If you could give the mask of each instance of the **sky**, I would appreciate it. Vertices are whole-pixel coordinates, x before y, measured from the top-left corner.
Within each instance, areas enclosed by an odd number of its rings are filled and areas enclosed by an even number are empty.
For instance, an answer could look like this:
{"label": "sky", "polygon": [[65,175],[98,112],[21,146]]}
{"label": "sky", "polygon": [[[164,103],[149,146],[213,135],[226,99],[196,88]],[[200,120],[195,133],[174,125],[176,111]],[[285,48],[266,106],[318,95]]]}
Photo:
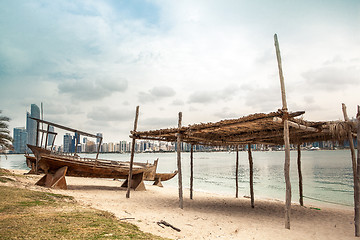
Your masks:
{"label": "sky", "polygon": [[129,134],[133,128],[136,106],[140,106],[138,130],[146,130],[177,127],[178,112],[183,112],[183,125],[220,121],[260,112],[266,113],[276,111],[282,107],[279,77],[274,44],[274,33],[278,35],[282,60],[288,106],[290,111],[305,111],[305,120],[342,120],[341,103],[346,103],[349,117],[355,116],[360,97],[360,0],[312,0],[294,1],[256,0],[252,1],[234,0],[191,0],[178,1],[156,0],[110,0],[106,1],[42,0],[1,0],[0,7],[0,108],[5,116],[11,117],[10,128],[26,126],[26,111],[30,111],[30,105],[43,103],[44,119],[92,133],[103,132],[104,142],[130,141]]}

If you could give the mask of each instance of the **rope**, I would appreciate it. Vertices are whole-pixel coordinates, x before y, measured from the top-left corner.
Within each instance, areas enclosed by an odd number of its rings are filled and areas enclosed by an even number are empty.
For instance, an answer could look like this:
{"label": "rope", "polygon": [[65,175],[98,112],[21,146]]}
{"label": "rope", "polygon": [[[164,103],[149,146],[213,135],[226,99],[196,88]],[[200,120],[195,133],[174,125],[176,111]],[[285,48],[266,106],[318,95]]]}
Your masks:
{"label": "rope", "polygon": [[353,207],[353,205],[346,204],[334,202],[320,199],[315,198],[306,196],[302,196],[305,198],[314,200],[327,203],[335,204],[345,206]]}

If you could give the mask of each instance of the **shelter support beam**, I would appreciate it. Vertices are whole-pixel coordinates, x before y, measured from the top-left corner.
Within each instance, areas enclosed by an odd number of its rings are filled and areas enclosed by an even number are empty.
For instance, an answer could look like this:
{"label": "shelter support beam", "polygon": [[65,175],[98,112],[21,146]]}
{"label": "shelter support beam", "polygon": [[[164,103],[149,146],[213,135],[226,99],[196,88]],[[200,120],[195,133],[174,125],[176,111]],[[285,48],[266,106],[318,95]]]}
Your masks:
{"label": "shelter support beam", "polygon": [[[128,178],[128,184],[127,189],[126,198],[130,198],[130,189],[132,185],[132,180],[133,182],[132,175],[133,165],[134,155],[135,149],[136,139],[134,136],[132,139],[131,153],[130,164],[130,166]],[[136,109],[136,111],[134,123],[134,130],[132,131],[136,132],[137,128],[138,117],[139,113],[139,106],[137,106]]]}
{"label": "shelter support beam", "polygon": [[193,199],[193,144],[191,144],[190,159],[190,199]]}
{"label": "shelter support beam", "polygon": [[[177,157],[178,175],[178,181],[179,199],[179,206],[182,210],[183,208],[183,195],[182,180],[181,161],[181,132],[177,133]],[[182,124],[182,112],[179,112],[178,117],[178,129],[180,129]]]}
{"label": "shelter support beam", "polygon": [[302,207],[303,205],[303,186],[302,177],[301,160],[301,146],[300,143],[297,147],[298,156],[297,161],[298,169],[299,185],[299,202]]}
{"label": "shelter support beam", "polygon": [[280,51],[277,35],[275,33],[274,38],[278,66],[280,81],[281,88],[282,104],[283,105],[282,109],[284,113],[283,117],[284,129],[284,136],[285,154],[284,173],[285,177],[286,189],[286,193],[285,214],[285,228],[290,229],[291,202],[291,193],[290,170],[290,146],[289,131],[288,110],[287,106],[286,97],[285,87],[283,74],[282,67]]}
{"label": "shelter support beam", "polygon": [[[359,188],[358,183],[357,168],[358,168],[356,160],[355,151],[352,134],[351,133],[351,129],[349,124],[347,128],[348,138],[348,139],[350,147],[352,163],[353,172],[354,192],[354,212],[355,232],[355,236],[360,237],[359,220],[359,214],[360,216],[359,209]],[[346,106],[343,102],[342,105],[342,109],[344,117],[345,122],[349,123],[350,121],[347,114]]]}
{"label": "shelter support beam", "polygon": [[[288,124],[291,128],[292,127],[306,131],[313,132],[320,132],[320,130],[316,128],[312,127],[310,127],[293,122],[288,120]],[[283,122],[283,119],[278,117],[274,117],[273,120],[274,122],[281,123]],[[328,132],[327,130],[323,130],[321,131]]]}
{"label": "shelter support beam", "polygon": [[249,161],[250,177],[250,189],[251,203],[251,207],[254,208],[254,198],[253,181],[253,161],[251,149],[251,144],[248,144],[248,155]]}
{"label": "shelter support beam", "polygon": [[236,145],[236,198],[238,198],[238,180],[239,164],[239,147],[240,146]]}

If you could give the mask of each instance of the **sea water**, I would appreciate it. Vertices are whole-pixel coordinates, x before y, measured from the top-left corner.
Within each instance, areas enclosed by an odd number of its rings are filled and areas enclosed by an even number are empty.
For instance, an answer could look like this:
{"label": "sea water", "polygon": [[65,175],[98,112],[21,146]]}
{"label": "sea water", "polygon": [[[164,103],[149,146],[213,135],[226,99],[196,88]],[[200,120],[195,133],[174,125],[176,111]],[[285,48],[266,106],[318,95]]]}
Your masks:
{"label": "sea water", "polygon": [[[340,206],[353,206],[353,176],[350,152],[349,150],[322,150],[318,151],[301,151],[304,202],[312,202],[335,203]],[[230,195],[235,195],[236,161],[236,152],[194,152],[194,190]],[[283,151],[264,152],[258,151],[253,151],[254,175],[254,190],[255,198],[268,198],[272,199],[285,200],[284,159],[285,155]],[[174,153],[139,153],[135,154],[134,161],[141,162],[152,162],[158,158],[159,160],[157,172],[172,172],[177,169],[177,155]],[[249,196],[249,165],[247,152],[241,151],[239,155],[239,196]],[[0,162],[0,167],[10,169],[28,169],[26,165],[24,155],[8,155],[6,160],[5,155],[1,155]],[[292,201],[297,202],[299,197],[298,188],[297,155],[297,151],[291,151],[291,158],[290,171],[292,191]],[[183,183],[184,188],[189,188],[190,178],[190,153],[182,153],[181,156]],[[125,161],[129,161],[131,154],[100,154],[99,158]],[[178,182],[178,178],[176,177],[168,181],[163,182],[164,186],[177,186]],[[83,157],[95,157],[95,154],[79,154]]]}

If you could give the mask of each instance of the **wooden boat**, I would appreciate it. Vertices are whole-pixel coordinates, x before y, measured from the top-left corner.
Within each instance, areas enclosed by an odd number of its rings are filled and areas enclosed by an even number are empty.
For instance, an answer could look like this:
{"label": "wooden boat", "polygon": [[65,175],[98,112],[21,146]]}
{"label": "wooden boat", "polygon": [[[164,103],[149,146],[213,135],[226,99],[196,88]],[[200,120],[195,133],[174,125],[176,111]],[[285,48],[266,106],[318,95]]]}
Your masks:
{"label": "wooden boat", "polygon": [[[57,154],[36,146],[29,145],[27,146],[31,149],[35,156],[39,156],[38,168],[46,174],[50,173],[53,174],[60,168],[67,166],[67,176],[101,178],[105,178],[128,179],[130,163],[128,162],[115,161],[111,160],[87,158],[82,158],[77,155],[69,155]],[[155,174],[158,160],[155,160],[153,164],[145,163],[134,163],[133,168],[133,174],[144,173],[144,180],[155,180]],[[30,162],[30,167],[35,166],[36,162],[36,157],[28,155],[26,157],[28,162]],[[31,171],[37,171],[33,167]]]}
{"label": "wooden boat", "polygon": [[[126,179],[122,186],[123,187],[127,187],[130,168],[130,162],[117,161],[101,159],[98,158],[99,152],[99,147],[96,158],[82,158],[75,153],[71,155],[56,153],[41,146],[42,142],[40,146],[28,145],[35,156],[25,155],[27,164],[31,169],[29,173],[35,173],[44,172],[46,175],[35,184],[50,187],[54,187],[67,189],[65,176],[103,178]],[[143,181],[155,181],[154,185],[162,186],[161,181],[165,181],[170,179],[175,176],[178,172],[170,173],[156,173],[156,171],[158,160],[155,160],[153,164],[134,162],[132,168],[132,175],[131,188],[138,190],[146,190]],[[100,138],[100,147],[102,138],[101,137],[42,120],[33,118],[39,125],[40,122],[70,131],[76,132],[79,134],[92,137]],[[46,135],[45,143],[46,142],[49,134],[56,134],[52,132],[49,132],[49,128],[45,131]],[[37,135],[40,133],[38,128]]]}

